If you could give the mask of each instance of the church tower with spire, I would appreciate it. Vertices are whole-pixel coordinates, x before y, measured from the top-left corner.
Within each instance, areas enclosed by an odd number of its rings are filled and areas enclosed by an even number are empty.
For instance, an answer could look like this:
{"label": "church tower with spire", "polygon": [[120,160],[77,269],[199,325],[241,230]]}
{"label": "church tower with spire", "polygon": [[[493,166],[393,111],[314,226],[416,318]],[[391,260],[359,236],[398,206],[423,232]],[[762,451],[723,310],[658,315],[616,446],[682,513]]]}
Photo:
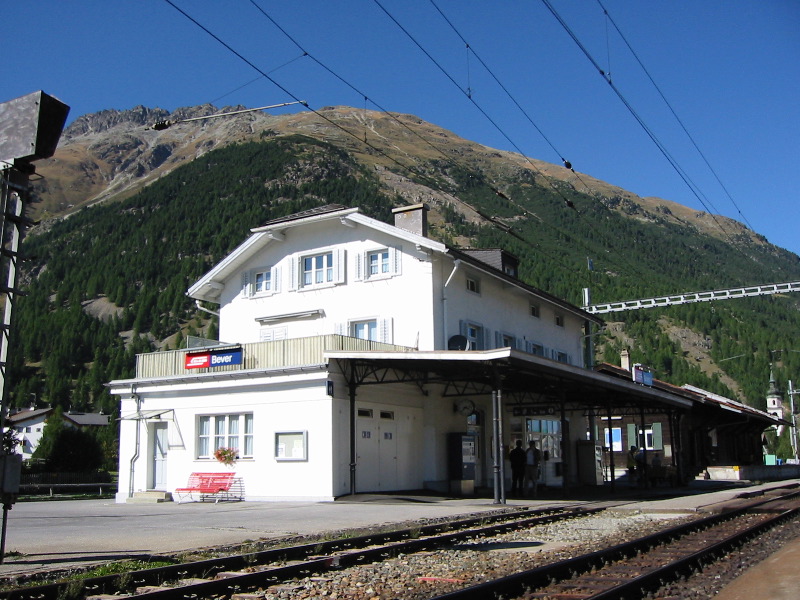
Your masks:
{"label": "church tower with spire", "polygon": [[[773,369],[771,367],[770,372],[770,378],[769,387],[766,398],[766,404],[767,412],[783,420],[784,413],[783,402],[783,396],[776,382]],[[784,427],[780,424],[777,429],[777,434],[780,436]]]}

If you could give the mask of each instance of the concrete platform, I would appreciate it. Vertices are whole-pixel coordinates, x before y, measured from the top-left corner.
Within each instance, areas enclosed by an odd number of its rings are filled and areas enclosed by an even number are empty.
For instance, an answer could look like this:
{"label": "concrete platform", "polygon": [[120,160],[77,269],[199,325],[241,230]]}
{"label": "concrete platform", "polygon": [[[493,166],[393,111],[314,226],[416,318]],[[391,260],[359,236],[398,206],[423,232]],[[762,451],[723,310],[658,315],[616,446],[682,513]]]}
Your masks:
{"label": "concrete platform", "polygon": [[118,560],[224,545],[231,545],[295,534],[304,535],[328,533],[353,528],[368,528],[420,519],[454,517],[473,513],[494,511],[506,507],[535,507],[584,505],[598,501],[623,501],[625,510],[653,512],[693,512],[722,504],[744,493],[760,494],[764,491],[789,485],[800,485],[800,479],[759,485],[697,482],[687,488],[640,490],[619,486],[615,493],[603,488],[576,491],[567,498],[558,490],[546,490],[536,499],[510,498],[505,505],[495,504],[492,497],[458,499],[424,495],[358,495],[331,502],[254,502],[123,504],[107,500],[90,500],[16,503],[8,515],[5,562],[0,566],[0,577],[16,576],[44,571],[65,569]]}

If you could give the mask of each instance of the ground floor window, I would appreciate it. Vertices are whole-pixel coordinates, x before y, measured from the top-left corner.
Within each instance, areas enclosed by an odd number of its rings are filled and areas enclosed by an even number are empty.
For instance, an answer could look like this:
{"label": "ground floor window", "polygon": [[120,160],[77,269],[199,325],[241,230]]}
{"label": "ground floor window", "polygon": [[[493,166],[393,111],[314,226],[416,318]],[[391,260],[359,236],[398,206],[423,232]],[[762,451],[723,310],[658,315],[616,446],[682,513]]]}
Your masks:
{"label": "ground floor window", "polygon": [[197,426],[197,458],[211,458],[216,449],[226,447],[235,449],[240,458],[249,458],[253,457],[254,433],[254,425],[252,412],[242,414],[218,415],[199,416]]}
{"label": "ground floor window", "polygon": [[547,452],[550,459],[561,459],[561,446],[560,442],[561,428],[561,424],[560,420],[554,419],[534,419],[528,418],[526,421],[526,438],[537,442],[538,447],[542,453]]}

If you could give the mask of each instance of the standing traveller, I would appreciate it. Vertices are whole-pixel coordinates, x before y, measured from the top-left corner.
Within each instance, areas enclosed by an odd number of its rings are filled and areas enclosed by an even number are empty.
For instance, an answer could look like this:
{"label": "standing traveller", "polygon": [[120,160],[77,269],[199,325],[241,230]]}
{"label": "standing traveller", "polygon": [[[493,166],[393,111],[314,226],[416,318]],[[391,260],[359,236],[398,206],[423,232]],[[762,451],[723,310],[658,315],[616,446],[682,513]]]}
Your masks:
{"label": "standing traveller", "polygon": [[533,486],[533,497],[535,498],[537,494],[537,488],[539,473],[539,466],[541,454],[534,441],[530,440],[526,453],[525,476],[523,488],[523,495],[527,491],[527,487],[529,480]]}
{"label": "standing traveller", "polygon": [[524,490],[523,486],[526,463],[526,453],[522,446],[522,440],[517,440],[515,448],[510,451],[509,458],[511,465],[511,472],[512,476],[511,483],[511,494],[519,493],[522,494]]}
{"label": "standing traveller", "polygon": [[637,474],[637,446],[631,444],[627,457],[627,464],[628,476],[630,485],[635,485]]}

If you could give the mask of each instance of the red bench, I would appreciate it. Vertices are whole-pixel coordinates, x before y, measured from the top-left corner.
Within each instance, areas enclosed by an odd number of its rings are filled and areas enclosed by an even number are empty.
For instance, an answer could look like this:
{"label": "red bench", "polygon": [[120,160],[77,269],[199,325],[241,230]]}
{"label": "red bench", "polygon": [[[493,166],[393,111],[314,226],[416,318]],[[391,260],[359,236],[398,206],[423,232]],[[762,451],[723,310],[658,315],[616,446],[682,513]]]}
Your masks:
{"label": "red bench", "polygon": [[178,503],[190,497],[195,493],[199,494],[201,501],[213,497],[216,503],[220,500],[242,499],[241,486],[241,479],[235,477],[235,473],[202,473],[196,472],[191,474],[185,487],[176,488],[175,492],[178,496]]}

